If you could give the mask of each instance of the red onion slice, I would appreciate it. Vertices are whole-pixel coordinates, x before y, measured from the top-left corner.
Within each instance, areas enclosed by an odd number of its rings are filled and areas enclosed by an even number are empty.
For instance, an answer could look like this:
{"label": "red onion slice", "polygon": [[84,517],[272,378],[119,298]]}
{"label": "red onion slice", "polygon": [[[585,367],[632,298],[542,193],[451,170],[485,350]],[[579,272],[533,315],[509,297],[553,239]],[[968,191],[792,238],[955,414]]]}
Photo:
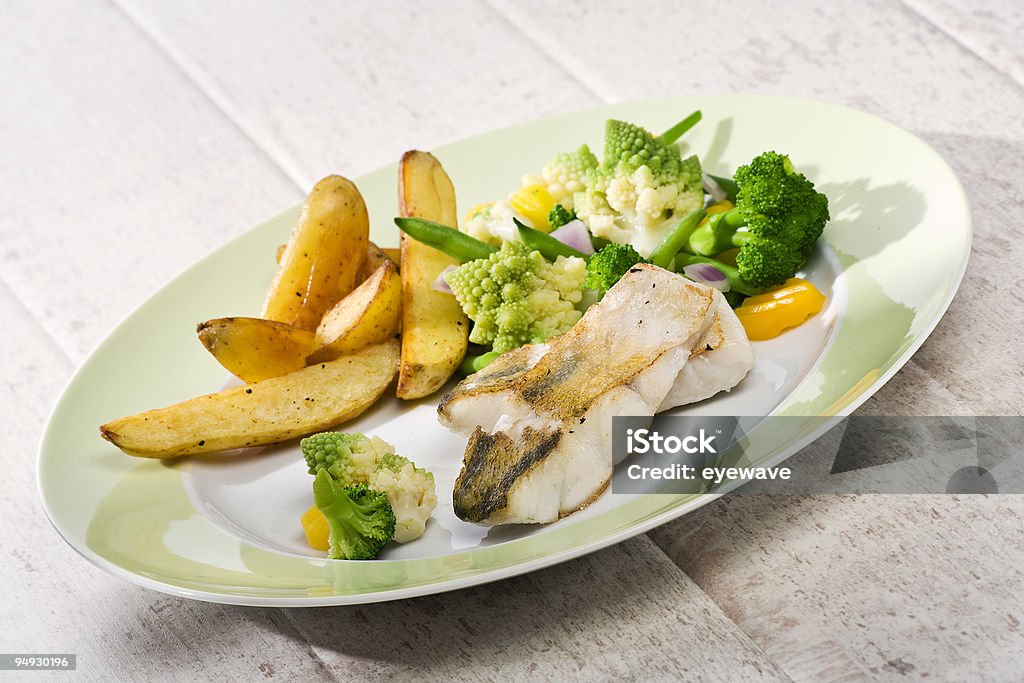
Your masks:
{"label": "red onion slice", "polygon": [[590,255],[595,253],[589,232],[584,223],[580,219],[575,219],[550,233],[550,236],[567,245],[585,254]]}
{"label": "red onion slice", "polygon": [[728,292],[731,288],[728,279],[720,270],[709,264],[700,263],[688,265],[683,268],[683,273],[686,277],[724,292]]}
{"label": "red onion slice", "polygon": [[445,279],[445,275],[455,270],[457,266],[451,265],[442,270],[432,285],[432,289],[436,291],[452,294],[452,290]]}

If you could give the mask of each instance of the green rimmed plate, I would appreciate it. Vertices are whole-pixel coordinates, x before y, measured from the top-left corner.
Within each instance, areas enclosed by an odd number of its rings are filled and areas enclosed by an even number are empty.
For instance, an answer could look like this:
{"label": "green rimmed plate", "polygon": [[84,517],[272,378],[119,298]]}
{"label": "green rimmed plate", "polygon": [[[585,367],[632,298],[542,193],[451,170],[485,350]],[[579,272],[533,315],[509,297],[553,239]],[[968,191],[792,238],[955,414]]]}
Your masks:
{"label": "green rimmed plate", "polygon": [[[45,509],[60,534],[88,560],[131,582],[186,597],[229,603],[278,606],[345,604],[402,598],[464,587],[519,574],[585,554],[644,531],[708,502],[713,496],[629,496],[607,493],[584,511],[550,526],[482,528],[455,519],[449,496],[465,443],[436,424],[432,399],[405,405],[389,398],[346,428],[378,434],[436,474],[440,504],[424,538],[403,546],[391,545],[377,562],[330,562],[305,546],[297,517],[311,503],[310,482],[294,443],[243,456],[194,459],[168,464],[131,458],[99,439],[97,425],[113,418],[223,387],[226,374],[194,339],[194,323],[213,317],[256,314],[274,269],[274,248],[286,239],[297,213],[295,208],[259,226],[196,264],[151,298],[114,331],[74,376],[51,415],[40,449],[39,482]],[[920,139],[878,118],[836,105],[775,97],[719,95],[616,105],[551,118],[482,135],[434,150],[455,182],[462,208],[507,194],[524,172],[537,171],[554,152],[586,142],[599,145],[605,118],[625,118],[659,131],[693,109],[704,111],[704,121],[685,138],[711,172],[727,172],[769,147],[787,152],[830,198],[833,219],[806,273],[829,297],[827,308],[808,323],[772,341],[755,343],[756,366],[740,388],[685,411],[745,415],[775,413],[807,416],[800,429],[763,447],[759,455],[765,462],[785,458],[825,430],[834,417],[848,414],[893,375],[928,336],[952,299],[965,270],[971,239],[970,216],[963,190],[948,165]],[[392,165],[356,179],[371,211],[373,239],[383,246],[396,245],[396,169]]]}

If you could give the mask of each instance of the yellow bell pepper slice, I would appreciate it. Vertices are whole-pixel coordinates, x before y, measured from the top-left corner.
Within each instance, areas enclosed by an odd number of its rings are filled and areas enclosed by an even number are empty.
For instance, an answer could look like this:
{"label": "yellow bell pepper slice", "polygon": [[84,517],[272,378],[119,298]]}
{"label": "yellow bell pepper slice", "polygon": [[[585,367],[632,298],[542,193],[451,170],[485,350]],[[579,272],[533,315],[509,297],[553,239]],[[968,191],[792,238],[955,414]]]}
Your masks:
{"label": "yellow bell pepper slice", "polygon": [[555,202],[544,185],[533,184],[521,187],[509,197],[509,204],[512,209],[528,220],[533,227],[546,233],[551,231],[552,227],[548,218],[550,212],[553,208]]}
{"label": "yellow bell pepper slice", "polygon": [[302,514],[300,521],[308,543],[312,548],[326,552],[329,548],[329,542],[330,528],[326,519],[320,510],[314,504]]}
{"label": "yellow bell pepper slice", "polygon": [[798,278],[791,278],[781,287],[759,295],[748,297],[735,311],[750,340],[755,341],[766,340],[776,337],[785,330],[798,326],[821,310],[825,300],[824,296],[811,282]]}
{"label": "yellow bell pepper slice", "polygon": [[707,206],[706,210],[706,214],[699,225],[703,225],[707,223],[711,215],[720,213],[724,213],[734,208],[734,204],[726,199],[724,199],[718,202],[715,202]]}

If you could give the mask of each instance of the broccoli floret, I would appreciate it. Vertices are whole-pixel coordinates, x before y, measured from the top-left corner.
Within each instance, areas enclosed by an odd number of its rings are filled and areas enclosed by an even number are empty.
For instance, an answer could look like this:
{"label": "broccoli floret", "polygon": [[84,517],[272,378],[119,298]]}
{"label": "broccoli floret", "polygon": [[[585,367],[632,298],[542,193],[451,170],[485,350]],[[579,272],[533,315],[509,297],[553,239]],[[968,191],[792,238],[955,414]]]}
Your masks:
{"label": "broccoli floret", "polygon": [[633,266],[645,261],[631,245],[611,243],[603,247],[592,256],[588,262],[585,283],[585,288],[597,290],[603,295],[610,288]]}
{"label": "broccoli floret", "polygon": [[642,254],[648,254],[660,240],[661,233],[673,220],[703,205],[703,187],[700,163],[696,156],[682,157],[679,147],[631,123],[609,120],[606,125],[604,159],[601,165],[588,173],[586,191],[576,195],[574,201],[577,214],[587,225],[593,235],[615,242],[632,244]]}
{"label": "broccoli floret", "polygon": [[585,190],[587,175],[599,165],[596,157],[587,145],[582,145],[574,151],[560,153],[545,165],[542,172],[542,178],[552,199],[558,204],[569,210],[573,209],[573,200],[575,193]]}
{"label": "broccoli floret", "polygon": [[368,437],[359,433],[322,432],[303,438],[300,442],[300,448],[307,464],[309,473],[315,475],[321,470],[326,470],[335,481],[343,486],[368,482],[380,459],[387,454],[394,453],[394,448],[378,437]]}
{"label": "broccoli floret", "polygon": [[324,470],[320,470],[316,476],[313,486],[315,504],[324,516],[330,528],[328,557],[335,559],[364,560],[374,559],[395,533],[396,519],[387,495],[363,485],[342,487]]}
{"label": "broccoli floret", "polygon": [[420,537],[424,532],[426,523],[437,504],[433,474],[419,467],[403,456],[395,454],[389,454],[384,456],[378,464],[370,483],[373,488],[386,494],[395,516],[396,522],[394,538],[398,543],[405,543]]}
{"label": "broccoli floret", "polygon": [[736,257],[739,275],[751,286],[763,288],[781,284],[804,265],[829,218],[827,197],[814,189],[813,183],[795,169],[787,156],[769,150],[736,171],[735,180],[738,187],[736,207],[730,211],[714,215],[691,235],[687,249],[699,255],[712,256],[737,247],[741,248]]}
{"label": "broccoli floret", "polygon": [[548,220],[553,230],[557,229],[576,219],[576,215],[574,211],[570,211],[560,204],[556,204],[549,213]]}
{"label": "broccoli floret", "polygon": [[500,250],[486,258],[471,261],[446,274],[445,279],[468,317],[475,322],[468,341],[492,347],[495,352],[502,353],[525,344],[541,342],[572,327],[582,315],[574,306],[582,299],[583,282],[586,274],[586,264],[583,259],[575,257],[559,257],[551,264],[538,252],[519,242],[505,242]]}

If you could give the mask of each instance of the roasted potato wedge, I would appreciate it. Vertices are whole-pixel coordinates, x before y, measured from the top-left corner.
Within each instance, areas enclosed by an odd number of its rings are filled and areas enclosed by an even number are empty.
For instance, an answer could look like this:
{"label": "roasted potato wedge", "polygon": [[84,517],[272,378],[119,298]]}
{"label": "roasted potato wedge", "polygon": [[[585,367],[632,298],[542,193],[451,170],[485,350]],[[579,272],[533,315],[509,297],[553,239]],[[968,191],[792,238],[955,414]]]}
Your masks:
{"label": "roasted potato wedge", "polygon": [[207,321],[196,326],[198,337],[205,347],[224,368],[245,382],[254,382],[286,374],[305,367],[307,357],[316,347],[314,342],[315,334],[307,330],[283,323],[256,318],[240,317],[225,317]]}
{"label": "roasted potato wedge", "polygon": [[390,260],[383,250],[371,241],[368,245],[366,257],[357,279],[357,283],[361,283],[365,281],[375,273],[381,265]]}
{"label": "roasted potato wedge", "polygon": [[316,350],[308,358],[309,363],[323,362],[386,340],[397,335],[401,321],[401,280],[393,263],[385,257],[378,269],[352,292],[325,314],[315,334],[314,346]]}
{"label": "roasted potato wedge", "polygon": [[387,390],[397,371],[401,346],[397,340],[390,340],[328,362],[307,367],[285,375],[195,398],[168,407],[114,420],[100,427],[101,436],[129,454],[142,457],[167,458],[275,443],[333,427],[364,412]]}
{"label": "roasted potato wedge", "polygon": [[[438,276],[447,266],[458,265],[454,259],[433,248],[401,235],[402,327],[402,352],[397,392],[398,398],[413,399],[426,396],[438,390],[458,367],[467,350],[469,322],[454,296],[434,290],[432,286]],[[399,169],[399,209],[402,216],[422,218],[457,227],[456,199],[453,185],[438,160],[429,153],[411,150],[403,155]]]}
{"label": "roasted potato wedge", "polygon": [[281,257],[277,272],[270,287],[261,317],[314,331],[326,311],[354,289],[366,255],[368,241],[369,221],[364,201],[354,184],[341,176],[329,176],[317,183],[304,203],[301,214]]}
{"label": "roasted potato wedge", "polygon": [[[390,259],[396,267],[400,264],[400,249],[392,248],[381,248],[371,241],[368,244],[366,259],[357,278],[357,282],[362,282],[379,267],[384,258]],[[275,254],[276,262],[279,264],[287,244],[282,244],[277,247]]]}

